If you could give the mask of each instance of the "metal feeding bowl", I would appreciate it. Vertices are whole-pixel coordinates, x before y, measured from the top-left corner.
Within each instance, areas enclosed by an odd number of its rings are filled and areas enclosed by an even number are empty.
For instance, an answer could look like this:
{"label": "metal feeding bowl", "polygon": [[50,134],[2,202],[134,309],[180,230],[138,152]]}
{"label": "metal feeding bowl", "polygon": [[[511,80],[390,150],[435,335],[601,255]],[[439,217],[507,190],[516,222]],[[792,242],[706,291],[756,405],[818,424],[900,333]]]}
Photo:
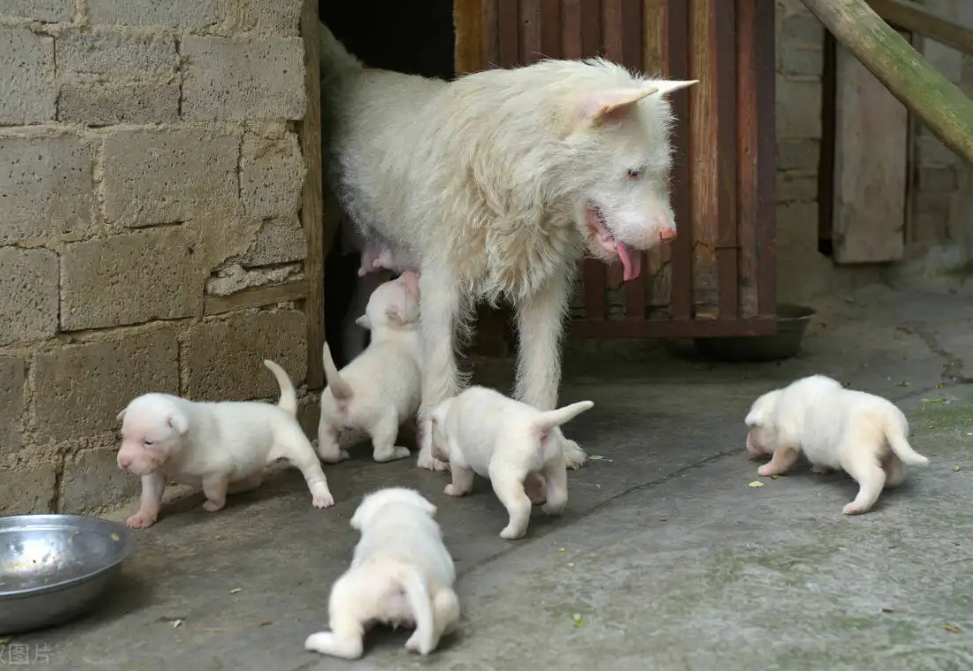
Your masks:
{"label": "metal feeding bowl", "polygon": [[747,362],[774,361],[785,359],[795,355],[799,350],[809,322],[816,313],[813,308],[788,304],[781,304],[776,308],[778,329],[776,335],[760,336],[698,338],[693,341],[698,352],[708,358],[724,361]]}
{"label": "metal feeding bowl", "polygon": [[20,515],[0,518],[0,634],[12,634],[64,623],[81,615],[92,607],[118,573],[122,562],[134,549],[134,536],[124,525],[93,517],[66,515]]}

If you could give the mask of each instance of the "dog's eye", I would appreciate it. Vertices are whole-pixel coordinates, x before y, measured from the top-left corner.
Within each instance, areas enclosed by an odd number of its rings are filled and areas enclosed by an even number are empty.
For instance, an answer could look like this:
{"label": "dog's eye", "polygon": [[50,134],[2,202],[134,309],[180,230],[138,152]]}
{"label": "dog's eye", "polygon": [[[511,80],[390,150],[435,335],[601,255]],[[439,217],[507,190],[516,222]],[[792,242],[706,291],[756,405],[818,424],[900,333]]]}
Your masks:
{"label": "dog's eye", "polygon": [[145,446],[151,446],[154,444],[152,440],[146,439],[143,441]]}
{"label": "dog's eye", "polygon": [[628,175],[630,179],[637,180],[642,177],[644,171],[640,168],[630,168],[628,171]]}

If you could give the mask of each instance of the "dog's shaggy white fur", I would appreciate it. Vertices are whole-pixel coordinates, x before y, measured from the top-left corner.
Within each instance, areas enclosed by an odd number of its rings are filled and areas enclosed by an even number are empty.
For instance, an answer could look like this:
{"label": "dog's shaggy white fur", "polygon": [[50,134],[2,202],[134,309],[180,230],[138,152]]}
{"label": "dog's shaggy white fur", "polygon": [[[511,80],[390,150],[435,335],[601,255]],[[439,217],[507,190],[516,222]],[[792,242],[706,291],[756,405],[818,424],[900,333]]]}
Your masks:
{"label": "dog's shaggy white fur", "polygon": [[[445,465],[432,457],[428,420],[433,407],[458,391],[460,384],[454,349],[456,331],[467,334],[476,300],[509,300],[516,307],[520,338],[516,398],[543,410],[556,407],[561,370],[560,338],[574,276],[584,251],[600,259],[624,264],[626,280],[639,277],[642,252],[676,236],[674,217],[668,196],[673,116],[667,95],[697,82],[644,79],[607,60],[549,60],[516,69],[494,69],[467,75],[450,82],[363,67],[321,24],[322,105],[331,143],[327,148],[329,172],[345,210],[367,239],[380,239],[409,252],[421,264],[422,311],[421,328],[425,362],[420,420],[420,466],[441,469]],[[568,467],[579,467],[587,457],[574,441],[564,441]]]}
{"label": "dog's shaggy white fur", "polygon": [[473,386],[454,397],[441,402],[431,415],[433,457],[449,463],[453,481],[444,490],[448,496],[462,496],[471,490],[475,474],[489,478],[496,495],[508,511],[509,522],[499,535],[506,539],[517,539],[525,536],[533,503],[543,503],[543,511],[554,516],[562,513],[568,499],[567,478],[562,436],[557,428],[593,406],[592,401],[581,401],[552,411],[542,411],[488,388]]}
{"label": "dog's shaggy white fur", "polygon": [[323,359],[328,385],[321,395],[321,413],[318,431],[318,453],[325,462],[335,463],[349,456],[339,446],[338,439],[342,430],[353,429],[367,431],[373,442],[373,458],[379,463],[409,457],[409,448],[394,445],[402,422],[413,419],[419,406],[421,387],[421,350],[418,331],[419,307],[419,277],[414,271],[406,271],[398,279],[381,284],[371,295],[364,315],[357,320],[359,325],[371,331],[371,342],[363,352],[340,371],[336,369],[328,344],[324,344]]}
{"label": "dog's shaggy white fur", "polygon": [[426,656],[437,647],[442,636],[451,633],[460,619],[459,600],[454,590],[455,572],[453,561],[443,541],[440,526],[433,520],[437,508],[413,489],[395,487],[380,490],[366,496],[351,519],[351,526],[362,533],[355,550],[351,566],[334,584],[329,601],[329,631],[311,634],[305,642],[305,649],[347,659],[358,659],[363,653],[363,636],[375,622],[396,626],[416,626],[405,647]]}
{"label": "dog's shaggy white fur", "polygon": [[203,507],[212,513],[224,508],[226,494],[252,490],[261,484],[263,468],[282,457],[299,469],[306,479],[315,508],[329,507],[335,504],[323,471],[312,446],[296,419],[297,399],[293,384],[285,371],[272,361],[264,361],[264,365],[272,371],[280,386],[281,396],[278,405],[260,402],[195,402],[168,394],[150,393],[134,398],[120,414],[122,442],[116,458],[121,470],[141,476],[142,486],[139,510],[127,520],[128,527],[150,527],[157,519],[167,477],[184,484],[201,486],[207,499]]}
{"label": "dog's shaggy white fur", "polygon": [[752,456],[772,456],[771,461],[758,469],[758,475],[769,476],[783,473],[794,464],[802,452],[812,464],[814,472],[823,474],[835,470],[844,470],[860,485],[858,496],[842,509],[848,515],[865,513],[873,506],[884,488],[900,484],[904,477],[903,463],[919,466],[928,464],[927,458],[915,452],[908,442],[909,428],[905,415],[889,400],[864,392],[844,389],[840,383],[824,375],[813,375],[798,380],[786,387],[766,393],[755,401],[744,422],[749,428],[746,447]]}

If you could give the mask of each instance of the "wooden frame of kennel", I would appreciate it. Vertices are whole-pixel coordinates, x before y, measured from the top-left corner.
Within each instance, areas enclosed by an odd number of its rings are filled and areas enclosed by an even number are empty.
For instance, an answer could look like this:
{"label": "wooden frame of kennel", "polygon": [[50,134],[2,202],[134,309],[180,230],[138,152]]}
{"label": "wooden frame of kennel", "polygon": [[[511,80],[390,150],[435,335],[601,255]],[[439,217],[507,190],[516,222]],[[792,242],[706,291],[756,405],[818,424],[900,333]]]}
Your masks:
{"label": "wooden frame of kennel", "polygon": [[[672,199],[680,232],[675,244],[646,255],[642,279],[622,285],[620,269],[586,259],[581,273],[583,306],[568,328],[573,337],[603,339],[624,338],[770,335],[776,331],[774,12],[774,0],[454,0],[457,75],[487,68],[528,64],[544,57],[580,58],[599,54],[633,68],[674,78],[700,80],[699,85],[671,97],[677,120]],[[512,338],[506,314],[481,314],[477,350],[498,354]],[[621,315],[611,306],[611,295],[621,303]]]}

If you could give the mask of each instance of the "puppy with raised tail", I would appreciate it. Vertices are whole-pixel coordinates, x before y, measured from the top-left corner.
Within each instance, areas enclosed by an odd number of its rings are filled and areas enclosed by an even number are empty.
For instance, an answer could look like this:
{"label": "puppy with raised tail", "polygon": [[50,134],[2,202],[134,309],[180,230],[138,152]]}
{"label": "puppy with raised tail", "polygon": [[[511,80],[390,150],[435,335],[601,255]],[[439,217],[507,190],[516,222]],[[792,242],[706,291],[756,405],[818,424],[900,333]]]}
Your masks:
{"label": "puppy with raised tail", "polygon": [[261,484],[263,468],[282,457],[302,471],[311,493],[313,505],[318,508],[334,506],[334,500],[313,448],[296,419],[298,397],[286,372],[271,360],[263,364],[272,371],[280,387],[281,395],[278,405],[260,402],[196,402],[168,394],[150,393],[135,398],[117,415],[122,424],[122,441],[116,461],[123,471],[141,476],[142,486],[139,510],[126,521],[130,528],[150,527],[157,519],[167,477],[184,484],[201,486],[207,499],[203,506],[206,511],[214,512],[224,508],[226,494],[252,490]]}
{"label": "puppy with raised tail", "polygon": [[417,324],[419,316],[419,274],[409,270],[395,280],[384,283],[376,288],[369,299],[365,315],[357,319],[358,324],[371,331],[371,342],[363,352],[339,372],[326,342],[323,349],[323,362],[328,384],[321,396],[321,413],[318,432],[318,453],[325,462],[334,463],[349,457],[347,452],[339,448],[338,439],[340,432],[346,429],[360,429],[368,433],[372,440],[374,461],[385,462],[409,457],[409,448],[395,445],[400,426],[415,415],[419,406],[421,390],[420,345]]}
{"label": "puppy with raised tail", "polygon": [[431,415],[433,452],[435,458],[449,463],[453,481],[444,490],[448,496],[462,496],[471,490],[475,474],[489,478],[497,496],[508,511],[509,522],[499,535],[505,539],[517,539],[525,536],[533,503],[543,503],[543,511],[552,515],[561,514],[568,499],[564,439],[559,427],[594,405],[592,401],[583,401],[550,411],[542,411],[488,388],[473,386],[438,405]]}
{"label": "puppy with raised tail", "polygon": [[766,393],[755,401],[744,421],[749,429],[746,448],[754,456],[772,456],[771,461],[757,469],[760,476],[781,474],[791,467],[802,452],[813,465],[812,471],[821,474],[843,469],[860,485],[857,497],[842,508],[845,515],[861,514],[870,510],[885,487],[894,487],[904,480],[904,463],[917,466],[928,465],[928,459],[914,451],[908,442],[909,428],[906,417],[896,406],[884,398],[863,392],[843,388],[839,382],[820,374],[798,379],[787,387]]}
{"label": "puppy with raised tail", "polygon": [[437,647],[442,636],[451,634],[460,618],[460,605],[454,589],[455,577],[454,563],[443,541],[440,526],[433,520],[437,508],[413,489],[394,487],[379,490],[366,496],[351,519],[350,525],[361,533],[350,567],[334,584],[329,601],[329,630],[310,635],[304,644],[307,650],[347,659],[357,659],[363,655],[363,635],[375,623],[397,626],[414,626],[415,630],[404,646],[410,651],[427,655]]}

